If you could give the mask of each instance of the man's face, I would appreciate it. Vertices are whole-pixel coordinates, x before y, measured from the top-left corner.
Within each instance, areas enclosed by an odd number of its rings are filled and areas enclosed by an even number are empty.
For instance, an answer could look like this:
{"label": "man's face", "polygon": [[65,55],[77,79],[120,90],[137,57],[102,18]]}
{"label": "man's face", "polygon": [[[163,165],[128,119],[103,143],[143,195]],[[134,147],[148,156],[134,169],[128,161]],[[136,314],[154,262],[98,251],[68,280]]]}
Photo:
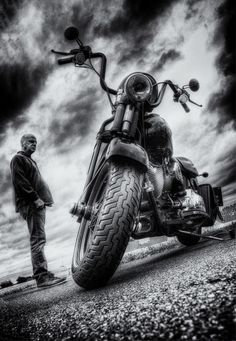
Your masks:
{"label": "man's face", "polygon": [[23,150],[25,153],[30,155],[35,152],[37,144],[37,140],[36,139],[34,136],[29,136],[24,139],[23,146]]}

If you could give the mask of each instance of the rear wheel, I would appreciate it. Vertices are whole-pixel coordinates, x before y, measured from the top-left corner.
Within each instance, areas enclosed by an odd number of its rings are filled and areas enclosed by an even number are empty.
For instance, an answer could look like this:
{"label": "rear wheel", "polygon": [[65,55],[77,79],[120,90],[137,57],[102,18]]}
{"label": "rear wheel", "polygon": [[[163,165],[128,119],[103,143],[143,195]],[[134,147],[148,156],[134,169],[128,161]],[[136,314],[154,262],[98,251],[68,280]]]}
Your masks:
{"label": "rear wheel", "polygon": [[216,207],[210,209],[208,215],[209,213],[209,219],[208,217],[204,223],[204,226],[213,226],[217,217],[218,212],[218,208]]}
{"label": "rear wheel", "polygon": [[213,226],[217,217],[218,213],[218,207],[217,207],[215,202],[214,195],[212,187],[208,184],[204,184],[199,186],[198,191],[199,193],[202,197],[203,198],[206,209],[206,211],[209,216],[204,222],[204,225],[202,226]]}
{"label": "rear wheel", "polygon": [[135,166],[126,162],[112,162],[108,165],[106,165],[97,178],[93,187],[88,204],[92,207],[92,215],[90,220],[83,219],[79,229],[74,251],[72,266],[72,272],[73,278],[77,284],[87,289],[98,287],[104,285],[110,278],[117,268],[126,249],[136,216],[137,216],[141,197],[141,193],[143,178],[143,173]]}
{"label": "rear wheel", "polygon": [[[201,238],[200,236],[189,235],[185,234],[180,234],[176,236],[179,242],[184,245],[187,246],[191,246],[197,244]],[[195,231],[193,232],[200,234],[201,234],[201,227],[200,227]]]}

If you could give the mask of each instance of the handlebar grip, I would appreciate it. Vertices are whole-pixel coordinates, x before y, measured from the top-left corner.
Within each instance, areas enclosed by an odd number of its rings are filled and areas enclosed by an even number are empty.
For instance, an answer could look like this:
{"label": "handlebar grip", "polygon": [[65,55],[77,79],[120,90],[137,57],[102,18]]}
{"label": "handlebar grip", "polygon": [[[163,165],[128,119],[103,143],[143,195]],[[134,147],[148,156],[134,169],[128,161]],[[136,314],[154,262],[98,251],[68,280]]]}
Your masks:
{"label": "handlebar grip", "polygon": [[190,110],[187,104],[183,103],[180,102],[180,103],[184,109],[186,113],[187,111],[187,113],[190,112]]}
{"label": "handlebar grip", "polygon": [[71,57],[59,59],[57,61],[59,66],[60,65],[70,63],[72,62],[74,57],[72,55]]}

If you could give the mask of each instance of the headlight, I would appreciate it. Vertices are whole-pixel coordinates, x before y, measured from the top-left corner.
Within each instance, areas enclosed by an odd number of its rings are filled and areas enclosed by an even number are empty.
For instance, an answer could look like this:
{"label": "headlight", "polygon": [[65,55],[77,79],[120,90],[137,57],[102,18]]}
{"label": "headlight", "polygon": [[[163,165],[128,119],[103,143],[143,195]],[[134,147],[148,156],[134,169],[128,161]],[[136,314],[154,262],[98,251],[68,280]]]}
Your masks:
{"label": "headlight", "polygon": [[149,78],[141,73],[136,73],[138,74],[131,75],[126,81],[124,87],[125,91],[131,100],[134,101],[143,102],[148,100],[151,96],[153,87],[151,82]]}

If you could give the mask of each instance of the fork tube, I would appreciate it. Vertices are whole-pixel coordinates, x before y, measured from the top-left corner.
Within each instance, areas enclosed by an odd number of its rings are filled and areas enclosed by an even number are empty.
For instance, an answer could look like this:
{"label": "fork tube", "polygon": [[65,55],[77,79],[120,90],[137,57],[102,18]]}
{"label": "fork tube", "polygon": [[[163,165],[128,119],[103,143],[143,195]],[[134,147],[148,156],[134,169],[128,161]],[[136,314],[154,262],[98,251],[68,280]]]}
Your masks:
{"label": "fork tube", "polygon": [[87,185],[90,181],[92,177],[97,160],[98,155],[100,151],[100,149],[102,142],[101,140],[97,140],[97,142],[94,149],[91,161],[88,172],[86,182],[84,187],[88,186]]}
{"label": "fork tube", "polygon": [[133,117],[133,119],[130,130],[130,135],[131,137],[135,137],[136,132],[137,130],[137,126],[139,118],[139,110],[137,109],[135,109]]}
{"label": "fork tube", "polygon": [[95,166],[97,161],[98,156],[100,151],[101,146],[103,142],[101,142],[103,141],[99,138],[103,131],[104,132],[106,126],[114,120],[114,117],[108,118],[110,119],[105,120],[101,126],[101,127],[97,136],[97,141],[95,145],[89,168],[85,185],[85,188],[90,181],[93,175]]}
{"label": "fork tube", "polygon": [[128,135],[130,133],[131,125],[133,120],[134,114],[134,110],[135,110],[134,106],[128,105],[126,108],[123,120],[122,132]]}
{"label": "fork tube", "polygon": [[136,103],[135,109],[134,112],[133,119],[131,125],[130,131],[130,135],[133,139],[135,137],[137,130],[138,122],[139,120],[141,116],[142,118],[143,112],[143,105],[140,103]]}
{"label": "fork tube", "polygon": [[123,103],[119,103],[117,106],[116,113],[115,111],[115,116],[111,130],[112,132],[116,132],[121,131],[121,126],[122,124],[125,111],[125,104]]}

